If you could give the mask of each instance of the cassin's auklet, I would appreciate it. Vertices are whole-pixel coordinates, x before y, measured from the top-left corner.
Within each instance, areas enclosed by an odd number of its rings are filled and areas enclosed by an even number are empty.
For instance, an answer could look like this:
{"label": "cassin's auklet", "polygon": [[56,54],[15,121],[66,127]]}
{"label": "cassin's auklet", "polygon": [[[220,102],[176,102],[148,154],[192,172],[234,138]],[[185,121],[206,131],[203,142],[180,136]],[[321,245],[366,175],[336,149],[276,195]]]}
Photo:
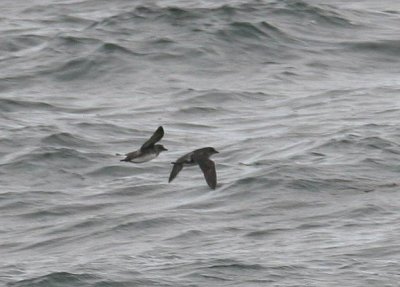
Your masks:
{"label": "cassin's auklet", "polygon": [[121,160],[127,162],[140,163],[152,160],[158,156],[160,152],[164,151],[168,151],[167,150],[164,146],[159,144],[154,144],[159,141],[160,141],[164,134],[164,131],[162,126],[160,126],[154,133],[149,140],[148,140],[143,144],[139,150],[128,153],[127,153],[125,158]]}
{"label": "cassin's auklet", "polygon": [[211,160],[210,161],[209,157],[214,154],[219,152],[212,147],[207,147],[195,150],[177,159],[176,162],[172,162],[173,166],[172,170],[170,174],[169,181],[170,182],[176,177],[178,173],[182,170],[183,166],[188,166],[198,164],[202,171],[204,175],[206,181],[210,188],[215,189],[217,183],[217,179],[215,167],[215,163]]}

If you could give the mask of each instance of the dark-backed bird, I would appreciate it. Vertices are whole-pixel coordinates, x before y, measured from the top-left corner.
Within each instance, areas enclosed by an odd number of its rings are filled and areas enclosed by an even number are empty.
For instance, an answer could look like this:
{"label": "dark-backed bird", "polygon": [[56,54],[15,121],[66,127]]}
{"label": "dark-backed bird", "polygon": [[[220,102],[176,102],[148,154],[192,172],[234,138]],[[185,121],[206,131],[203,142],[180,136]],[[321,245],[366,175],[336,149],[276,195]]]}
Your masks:
{"label": "dark-backed bird", "polygon": [[210,188],[215,189],[217,184],[217,178],[216,174],[215,163],[208,158],[212,155],[218,153],[213,147],[206,147],[204,148],[198,149],[186,154],[178,159],[174,162],[172,162],[173,166],[172,170],[169,177],[169,182],[171,182],[178,174],[184,166],[189,166],[198,164],[204,175],[205,179],[207,183]]}
{"label": "dark-backed bird", "polygon": [[159,144],[154,144],[161,140],[164,134],[164,131],[162,126],[160,126],[154,133],[140,148],[141,149],[126,154],[124,159],[120,160],[127,162],[140,163],[149,161],[155,158],[163,151],[167,151],[167,150],[163,145]]}

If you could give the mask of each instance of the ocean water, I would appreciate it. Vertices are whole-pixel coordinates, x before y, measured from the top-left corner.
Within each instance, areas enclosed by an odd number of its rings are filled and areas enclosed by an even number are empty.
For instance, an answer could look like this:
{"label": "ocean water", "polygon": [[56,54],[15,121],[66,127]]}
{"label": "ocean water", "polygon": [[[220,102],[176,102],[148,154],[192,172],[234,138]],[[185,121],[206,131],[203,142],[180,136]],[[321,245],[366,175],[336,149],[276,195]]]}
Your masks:
{"label": "ocean water", "polygon": [[[157,1],[51,0],[17,1],[3,0],[0,8],[0,285],[9,287],[122,286],[400,286],[400,38],[400,1],[252,0],[248,1],[172,0]],[[172,161],[189,151],[213,145],[220,153],[212,157],[217,166],[218,186],[214,191],[209,189],[198,166],[185,168],[172,183],[167,183]],[[162,142],[169,150],[150,162],[135,164],[120,162],[121,154],[137,149],[161,125],[166,129]]]}

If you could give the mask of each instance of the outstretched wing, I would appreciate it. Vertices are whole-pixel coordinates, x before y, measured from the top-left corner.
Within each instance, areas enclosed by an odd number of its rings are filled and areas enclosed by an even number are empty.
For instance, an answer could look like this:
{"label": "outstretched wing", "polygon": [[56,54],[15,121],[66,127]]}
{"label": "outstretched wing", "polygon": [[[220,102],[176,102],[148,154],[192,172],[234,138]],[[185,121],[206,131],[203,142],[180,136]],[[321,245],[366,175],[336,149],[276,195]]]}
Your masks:
{"label": "outstretched wing", "polygon": [[206,181],[210,188],[214,189],[216,188],[217,180],[215,165],[215,164],[212,160],[208,159],[201,159],[197,161],[204,175]]}
{"label": "outstretched wing", "polygon": [[183,168],[183,164],[178,163],[174,163],[172,170],[169,177],[169,181],[167,182],[171,182],[177,175],[182,169]]}
{"label": "outstretched wing", "polygon": [[142,150],[152,146],[161,139],[164,135],[164,131],[162,126],[160,126],[154,133],[149,140],[148,140],[142,145],[140,149]]}

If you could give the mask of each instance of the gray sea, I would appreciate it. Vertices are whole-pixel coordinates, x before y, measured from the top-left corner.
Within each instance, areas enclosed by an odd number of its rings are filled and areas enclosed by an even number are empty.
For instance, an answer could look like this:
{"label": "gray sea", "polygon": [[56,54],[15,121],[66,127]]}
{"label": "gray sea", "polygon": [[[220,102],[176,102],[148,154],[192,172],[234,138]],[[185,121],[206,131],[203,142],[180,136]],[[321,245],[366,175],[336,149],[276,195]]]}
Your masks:
{"label": "gray sea", "polygon": [[[0,286],[15,287],[246,286],[375,286],[400,286],[400,1],[394,0],[247,0],[142,0],[36,0],[26,1],[2,0],[0,4]],[[220,152],[212,158],[216,164],[219,186],[211,191],[197,166],[185,168],[172,183],[167,183],[173,161],[188,151],[211,145]],[[140,164],[121,162],[122,154],[138,149],[159,126],[164,126],[165,136],[160,142],[169,149],[152,161]]]}

